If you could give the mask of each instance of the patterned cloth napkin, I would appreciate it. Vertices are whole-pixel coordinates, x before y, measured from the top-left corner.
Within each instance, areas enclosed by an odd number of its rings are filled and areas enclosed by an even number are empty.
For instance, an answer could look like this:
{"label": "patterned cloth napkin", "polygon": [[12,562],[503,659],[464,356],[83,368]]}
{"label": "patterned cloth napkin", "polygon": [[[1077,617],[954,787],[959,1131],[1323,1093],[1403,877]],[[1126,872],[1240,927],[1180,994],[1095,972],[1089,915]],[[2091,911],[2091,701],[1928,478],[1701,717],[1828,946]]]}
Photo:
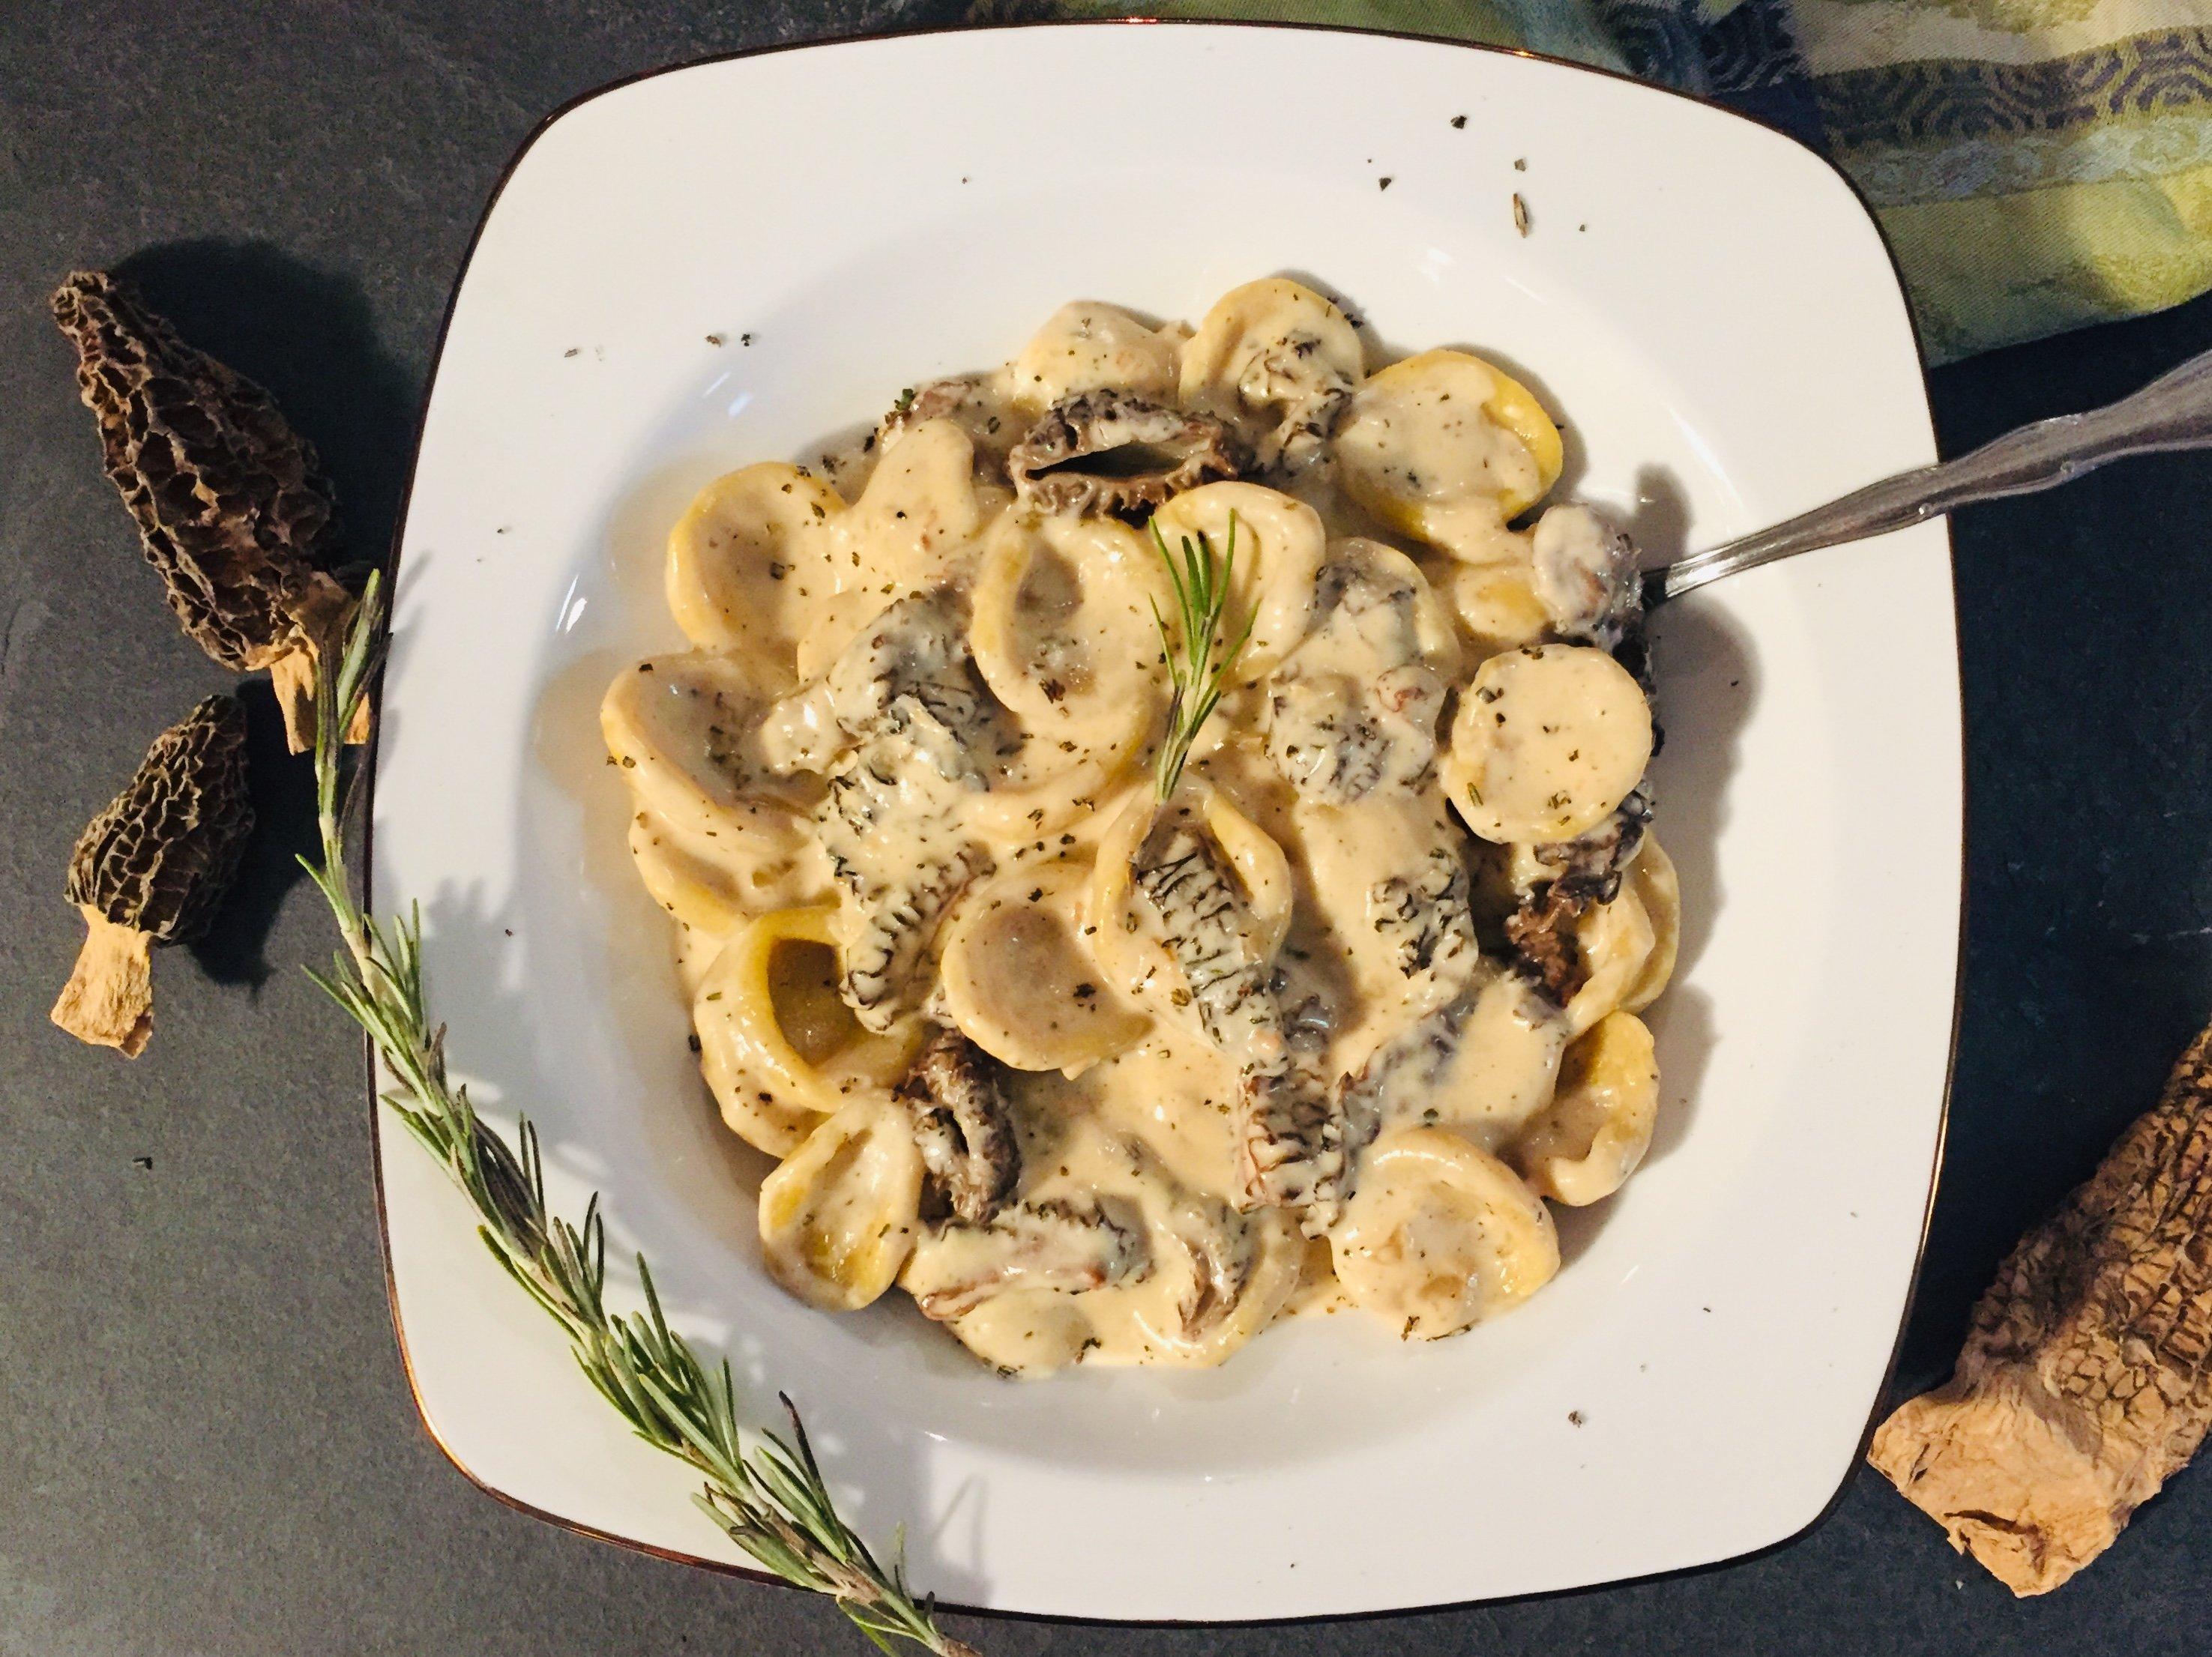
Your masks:
{"label": "patterned cloth napkin", "polygon": [[1521,46],[1627,72],[1731,106],[1780,127],[1832,156],[1874,206],[1899,262],[1930,358],[1938,361],[2087,324],[2162,308],[2212,288],[2212,0],[1161,0],[1150,6],[1106,0],[975,0],[975,21],[1142,15],[1328,22]]}

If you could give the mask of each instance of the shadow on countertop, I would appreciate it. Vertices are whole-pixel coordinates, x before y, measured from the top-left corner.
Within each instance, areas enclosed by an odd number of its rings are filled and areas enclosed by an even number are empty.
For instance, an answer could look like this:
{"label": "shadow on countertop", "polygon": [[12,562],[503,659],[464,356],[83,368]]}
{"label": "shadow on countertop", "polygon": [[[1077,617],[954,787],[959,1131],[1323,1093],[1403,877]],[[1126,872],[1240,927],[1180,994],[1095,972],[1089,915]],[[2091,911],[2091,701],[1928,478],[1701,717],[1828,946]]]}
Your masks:
{"label": "shadow on countertop", "polygon": [[[340,529],[339,559],[352,564],[386,563],[407,471],[420,398],[415,378],[384,348],[364,291],[351,276],[314,266],[264,243],[205,238],[156,244],[132,254],[114,267],[188,342],[265,387],[294,427],[315,445],[331,483]],[[314,821],[309,762],[288,752],[275,701],[264,677],[252,675],[240,686],[249,716],[249,768],[257,825],[234,887],[209,935],[191,947],[202,968],[216,981],[259,986],[272,970],[264,948],[285,895],[304,875],[297,859],[314,848]]]}

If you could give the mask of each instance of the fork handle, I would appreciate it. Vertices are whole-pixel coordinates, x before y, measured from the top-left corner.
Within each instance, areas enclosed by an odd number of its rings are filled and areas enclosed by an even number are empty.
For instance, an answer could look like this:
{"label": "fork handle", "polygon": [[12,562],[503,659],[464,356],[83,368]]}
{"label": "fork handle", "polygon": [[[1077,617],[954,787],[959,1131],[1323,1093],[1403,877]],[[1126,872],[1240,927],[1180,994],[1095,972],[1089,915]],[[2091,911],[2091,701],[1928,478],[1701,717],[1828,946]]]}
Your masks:
{"label": "fork handle", "polygon": [[1790,519],[1645,573],[1645,603],[1653,606],[1725,576],[1820,548],[1890,532],[1982,501],[2055,488],[2112,460],[2131,455],[2212,446],[2212,350],[2192,358],[2128,397],[2096,409],[2043,420],[2014,430],[1965,455],[1888,477]]}

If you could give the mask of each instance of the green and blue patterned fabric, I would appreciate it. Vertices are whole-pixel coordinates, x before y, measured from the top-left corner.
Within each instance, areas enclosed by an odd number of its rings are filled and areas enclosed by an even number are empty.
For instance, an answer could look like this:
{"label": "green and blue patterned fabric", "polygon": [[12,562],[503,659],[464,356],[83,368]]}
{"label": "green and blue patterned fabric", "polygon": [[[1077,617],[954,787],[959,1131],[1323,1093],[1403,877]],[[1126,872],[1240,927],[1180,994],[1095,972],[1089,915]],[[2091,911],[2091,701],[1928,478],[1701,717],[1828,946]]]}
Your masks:
{"label": "green and blue patterned fabric", "polygon": [[976,21],[1140,15],[1334,23],[1524,47],[1630,73],[1742,110],[1826,151],[1850,174],[1876,212],[1896,252],[1930,356],[1936,361],[2177,303],[2212,287],[2212,0],[1163,0],[1151,6],[1098,0],[976,0]]}

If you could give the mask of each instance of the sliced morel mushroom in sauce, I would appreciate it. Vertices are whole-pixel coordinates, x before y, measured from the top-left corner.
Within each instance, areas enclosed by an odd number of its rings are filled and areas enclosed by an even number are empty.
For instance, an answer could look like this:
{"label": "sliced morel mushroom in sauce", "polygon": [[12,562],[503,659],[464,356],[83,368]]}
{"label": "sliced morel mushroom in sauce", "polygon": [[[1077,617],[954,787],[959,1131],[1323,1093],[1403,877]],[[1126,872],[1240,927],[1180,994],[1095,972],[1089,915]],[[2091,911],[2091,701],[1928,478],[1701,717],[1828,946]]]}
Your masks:
{"label": "sliced morel mushroom in sauce", "polygon": [[1184,990],[1206,1035],[1238,1071],[1237,1121],[1242,1205],[1280,1206],[1303,1211],[1309,1232],[1318,1232],[1333,1218],[1344,1163],[1340,1126],[1326,1085],[1292,1055],[1270,986],[1270,962],[1257,939],[1253,914],[1206,834],[1171,810],[1143,843],[1134,863],[1134,888],[1142,894],[1158,937],[1183,978]]}
{"label": "sliced morel mushroom in sauce", "polygon": [[[164,580],[169,604],[188,634],[216,661],[235,671],[270,671],[294,752],[312,745],[315,661],[340,640],[355,599],[328,571],[336,537],[331,494],[312,446],[290,427],[264,389],[185,342],[125,284],[104,271],[76,271],[52,296],[52,314],[80,355],[77,377],[82,399],[97,416],[106,470],[139,527],[145,557]],[[366,707],[348,738],[365,737]]]}
{"label": "sliced morel mushroom in sauce", "polygon": [[1046,512],[1140,516],[1187,489],[1240,475],[1248,459],[1240,440],[1219,421],[1104,388],[1075,394],[1052,406],[1012,451],[1007,465],[1019,500]]}
{"label": "sliced morel mushroom in sauce", "polygon": [[1542,876],[1528,887],[1515,913],[1504,921],[1510,964],[1555,1007],[1566,1007],[1589,977],[1576,927],[1593,905],[1610,904],[1618,898],[1625,872],[1644,842],[1652,810],[1649,795],[1641,788],[1632,792],[1602,823],[1575,840],[1535,845],[1528,854]]}
{"label": "sliced morel mushroom in sauce", "polygon": [[1030,1203],[1005,1210],[986,1224],[953,1220],[920,1239],[901,1279],[926,1316],[942,1321],[957,1320],[997,1295],[1040,1290],[1071,1295],[1128,1281],[1149,1272],[1152,1265],[1144,1233],[1135,1219],[1109,1200],[1085,1205],[1060,1201]]}
{"label": "sliced morel mushroom in sauce", "polygon": [[1524,898],[1520,907],[1504,922],[1514,968],[1555,1008],[1564,1008],[1580,990],[1589,975],[1574,927],[1591,900],[1564,879],[1543,883]]}
{"label": "sliced morel mushroom in sauce", "polygon": [[[1561,504],[1547,510],[1530,534],[1531,590],[1548,618],[1553,635],[1569,643],[1587,644],[1605,650],[1633,676],[1649,696],[1652,690],[1649,616],[1644,606],[1639,552],[1631,537],[1583,507]],[[1654,752],[1662,738],[1655,725]]]}
{"label": "sliced morel mushroom in sauce", "polygon": [[787,769],[822,769],[829,791],[817,818],[820,840],[844,899],[841,917],[841,992],[863,1026],[880,1033],[919,1001],[921,968],[951,903],[971,882],[991,871],[992,859],[961,823],[962,806],[985,785],[978,758],[991,740],[987,695],[976,677],[961,627],[961,608],[943,592],[899,599],[861,632],[822,680],[772,707],[763,731],[763,751]]}
{"label": "sliced morel mushroom in sauce", "polygon": [[1448,685],[1437,664],[1456,661],[1448,624],[1418,569],[1405,555],[1378,543],[1357,538],[1335,543],[1320,573],[1311,629],[1269,681],[1266,737],[1267,755],[1304,798],[1323,804],[1351,804],[1379,788],[1407,789],[1423,784],[1435,766],[1437,724]]}
{"label": "sliced morel mushroom in sauce", "polygon": [[998,1080],[996,1063],[958,1032],[940,1032],[925,1047],[897,1093],[911,1112],[926,1174],[923,1216],[925,1219],[949,1213],[967,1224],[988,1224],[1011,1199],[1020,1174],[1019,1146]]}
{"label": "sliced morel mushroom in sauce", "polygon": [[52,1016],[55,1023],[88,1043],[113,1047],[130,1058],[141,1053],[153,1029],[149,945],[188,941],[204,931],[234,874],[254,818],[246,786],[246,720],[241,705],[232,696],[211,696],[155,740],[130,784],[86,827],[71,855],[64,893],[82,913],[90,932]]}
{"label": "sliced morel mushroom in sauce", "polygon": [[1368,907],[1374,931],[1391,945],[1407,982],[1422,987],[1424,1003],[1443,998],[1438,990],[1455,990],[1476,965],[1478,952],[1470,913],[1469,879],[1465,865],[1455,847],[1441,842],[1430,847],[1413,866],[1391,873],[1372,889]]}

